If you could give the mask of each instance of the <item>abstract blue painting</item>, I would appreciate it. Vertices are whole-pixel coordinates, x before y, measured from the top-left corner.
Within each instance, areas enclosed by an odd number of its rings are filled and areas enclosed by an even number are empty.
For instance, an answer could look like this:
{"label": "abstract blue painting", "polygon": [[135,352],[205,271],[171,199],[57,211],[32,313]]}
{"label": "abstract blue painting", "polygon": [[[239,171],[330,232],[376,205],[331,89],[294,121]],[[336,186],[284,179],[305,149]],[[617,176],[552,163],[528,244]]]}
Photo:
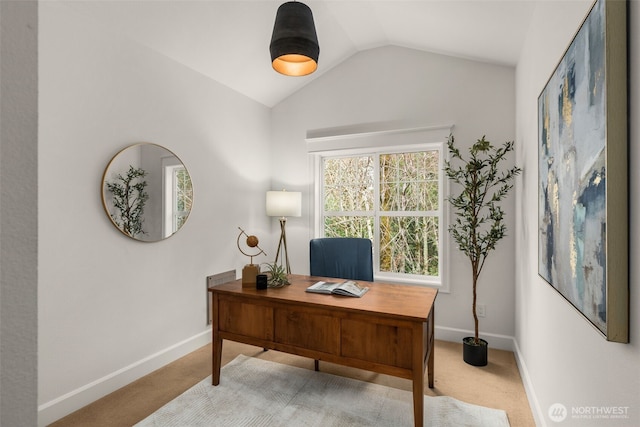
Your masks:
{"label": "abstract blue painting", "polygon": [[597,0],[538,99],[539,171],[539,274],[575,307],[598,329],[606,336],[608,319],[607,254],[607,116],[606,43],[605,0]]}

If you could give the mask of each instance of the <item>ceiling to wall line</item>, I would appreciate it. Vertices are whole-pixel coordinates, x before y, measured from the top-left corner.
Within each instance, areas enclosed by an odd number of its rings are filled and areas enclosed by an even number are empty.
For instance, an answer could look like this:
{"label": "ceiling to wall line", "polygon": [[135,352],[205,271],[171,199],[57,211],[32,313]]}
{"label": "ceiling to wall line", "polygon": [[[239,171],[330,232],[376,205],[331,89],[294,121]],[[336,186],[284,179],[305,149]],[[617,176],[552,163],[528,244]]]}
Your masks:
{"label": "ceiling to wall line", "polygon": [[64,4],[103,27],[121,34],[219,82],[267,106],[271,107],[357,52],[386,45],[394,45],[482,61],[515,66],[535,7],[535,1],[510,0],[304,0],[313,12],[321,50],[318,70],[311,75],[303,77],[284,77],[272,69],[269,53],[269,43],[277,7],[286,0],[136,0],[132,1],[108,0],[66,1],[48,0]]}

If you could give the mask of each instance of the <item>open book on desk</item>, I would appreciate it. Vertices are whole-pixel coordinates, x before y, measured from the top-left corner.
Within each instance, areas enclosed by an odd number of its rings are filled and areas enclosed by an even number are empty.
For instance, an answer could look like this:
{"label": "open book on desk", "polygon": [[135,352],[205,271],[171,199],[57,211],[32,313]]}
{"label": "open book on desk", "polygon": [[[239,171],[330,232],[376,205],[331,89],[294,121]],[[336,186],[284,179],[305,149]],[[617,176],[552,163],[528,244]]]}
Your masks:
{"label": "open book on desk", "polygon": [[366,293],[370,288],[359,286],[355,281],[335,282],[328,282],[320,281],[310,286],[306,290],[306,292],[339,295],[355,297],[360,297]]}

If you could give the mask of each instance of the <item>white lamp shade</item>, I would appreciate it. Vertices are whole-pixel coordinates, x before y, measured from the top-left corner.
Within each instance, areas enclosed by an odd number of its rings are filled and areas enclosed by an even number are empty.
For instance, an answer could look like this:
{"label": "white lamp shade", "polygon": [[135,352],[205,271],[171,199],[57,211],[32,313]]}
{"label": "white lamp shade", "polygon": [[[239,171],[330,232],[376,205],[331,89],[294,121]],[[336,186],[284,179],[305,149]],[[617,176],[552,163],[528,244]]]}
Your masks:
{"label": "white lamp shade", "polygon": [[266,212],[268,216],[283,217],[301,217],[301,192],[275,191],[268,191],[266,195]]}

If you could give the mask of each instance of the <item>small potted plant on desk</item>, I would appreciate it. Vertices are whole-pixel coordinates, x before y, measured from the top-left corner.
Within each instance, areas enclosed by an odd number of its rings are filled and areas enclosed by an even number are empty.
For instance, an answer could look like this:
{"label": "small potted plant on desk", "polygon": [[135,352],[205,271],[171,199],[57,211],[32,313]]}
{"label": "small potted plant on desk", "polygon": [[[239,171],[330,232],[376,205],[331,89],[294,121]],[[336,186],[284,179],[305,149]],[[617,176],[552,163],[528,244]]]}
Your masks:
{"label": "small potted plant on desk", "polygon": [[279,288],[290,284],[287,273],[285,267],[274,262],[275,263],[266,263],[267,269],[268,282],[267,280],[268,287],[275,288]]}
{"label": "small potted plant on desk", "polygon": [[449,230],[458,247],[470,260],[472,275],[472,289],[473,297],[472,310],[475,326],[475,336],[463,338],[463,358],[466,363],[476,366],[485,366],[488,362],[488,342],[479,338],[479,323],[476,309],[478,280],[488,255],[496,247],[496,243],[506,235],[506,227],[504,223],[504,212],[499,204],[513,186],[513,179],[522,171],[517,165],[507,170],[499,170],[500,163],[505,160],[508,153],[514,149],[513,141],[505,142],[501,147],[494,147],[484,136],[470,147],[468,158],[463,157],[454,144],[454,138],[451,134],[447,142],[452,159],[461,164],[454,166],[446,160],[444,170],[451,181],[463,187],[457,196],[451,196],[447,199],[453,207],[455,219]]}

